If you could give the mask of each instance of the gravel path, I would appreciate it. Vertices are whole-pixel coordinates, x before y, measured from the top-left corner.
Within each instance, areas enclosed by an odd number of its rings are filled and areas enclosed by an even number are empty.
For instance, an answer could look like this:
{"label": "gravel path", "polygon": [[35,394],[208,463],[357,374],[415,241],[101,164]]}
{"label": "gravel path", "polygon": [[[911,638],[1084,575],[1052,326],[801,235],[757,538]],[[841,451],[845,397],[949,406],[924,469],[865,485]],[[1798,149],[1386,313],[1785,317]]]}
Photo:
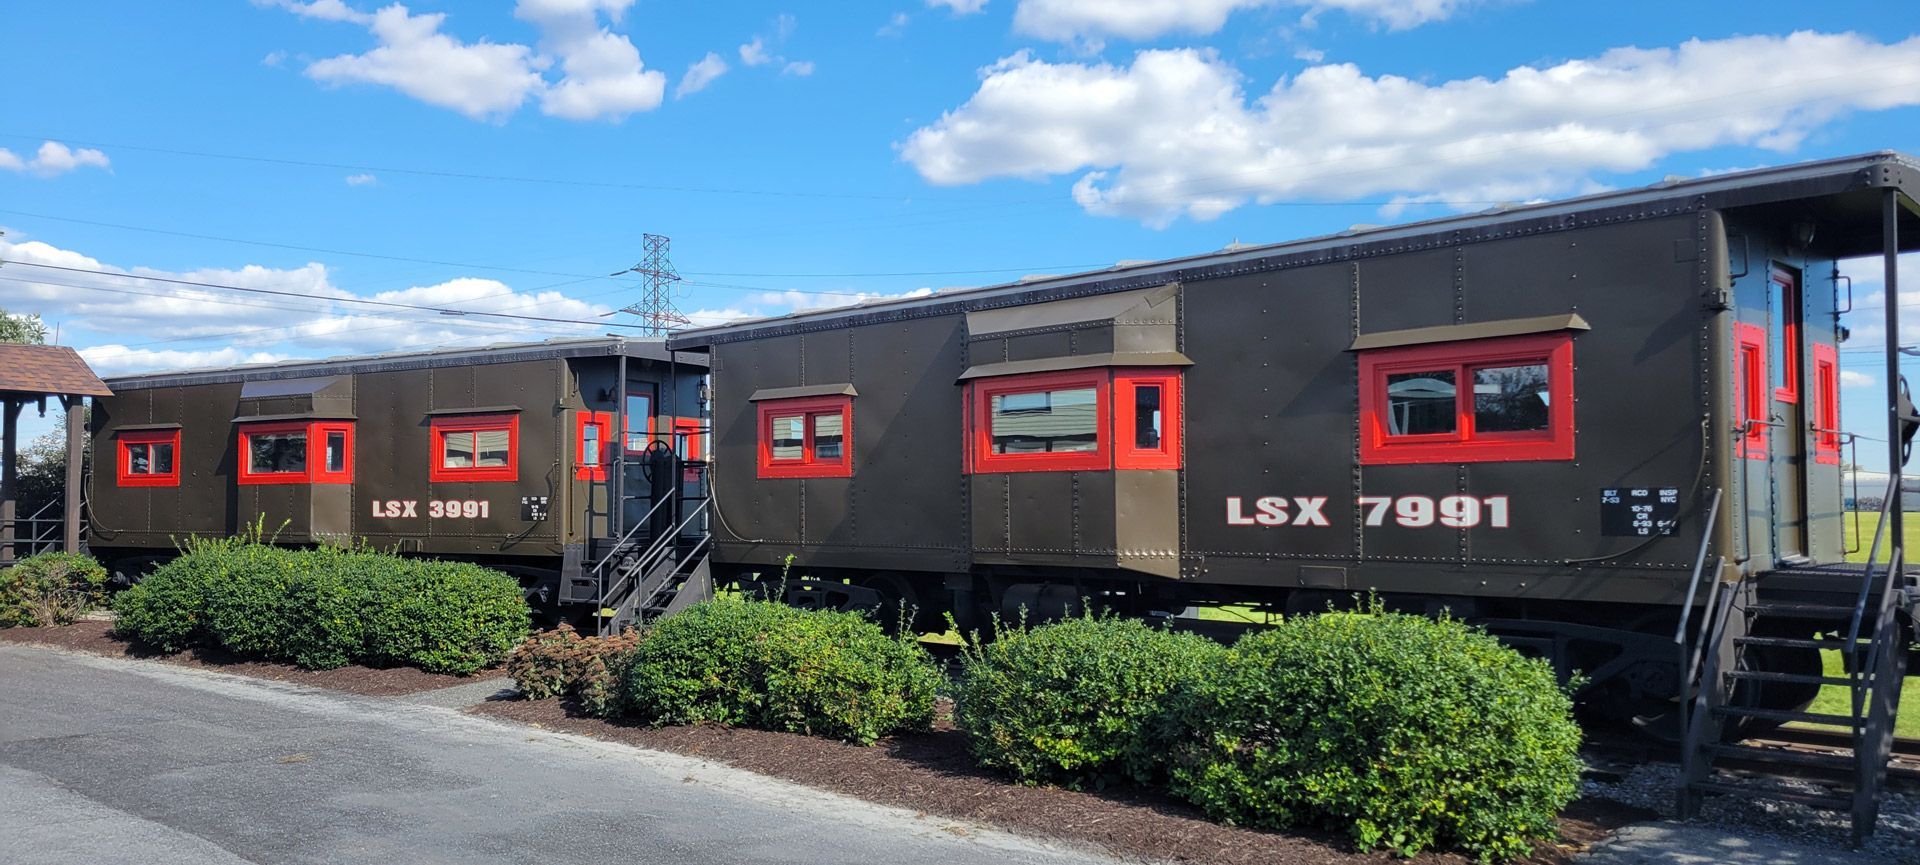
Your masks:
{"label": "gravel path", "polygon": [[[1710,795],[1699,818],[1687,825],[1713,827],[1741,837],[1769,839],[1828,850],[1848,851],[1851,844],[1851,818],[1847,814],[1815,809],[1793,803]],[[1920,795],[1890,793],[1884,796],[1877,831],[1859,853],[1863,862],[1869,857],[1904,865],[1920,865]],[[1618,781],[1587,781],[1584,793],[1653,810],[1670,819],[1675,815],[1675,794],[1680,773],[1678,767],[1667,764],[1646,764],[1634,768]],[[1784,781],[1810,792],[1826,792],[1821,788],[1803,781]]]}

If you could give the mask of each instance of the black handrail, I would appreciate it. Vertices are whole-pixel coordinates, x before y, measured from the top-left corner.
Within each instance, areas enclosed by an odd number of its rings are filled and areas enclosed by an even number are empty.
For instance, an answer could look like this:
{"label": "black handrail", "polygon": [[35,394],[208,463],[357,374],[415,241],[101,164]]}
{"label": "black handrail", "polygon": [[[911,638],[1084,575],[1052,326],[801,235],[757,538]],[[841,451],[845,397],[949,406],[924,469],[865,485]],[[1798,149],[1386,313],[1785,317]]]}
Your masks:
{"label": "black handrail", "polygon": [[[1724,489],[1716,488],[1708,511],[1686,597],[1682,607],[1682,614],[1674,636],[1674,643],[1684,645],[1684,636],[1691,617],[1693,605],[1709,547]],[[1716,568],[1715,579],[1719,576]]]}

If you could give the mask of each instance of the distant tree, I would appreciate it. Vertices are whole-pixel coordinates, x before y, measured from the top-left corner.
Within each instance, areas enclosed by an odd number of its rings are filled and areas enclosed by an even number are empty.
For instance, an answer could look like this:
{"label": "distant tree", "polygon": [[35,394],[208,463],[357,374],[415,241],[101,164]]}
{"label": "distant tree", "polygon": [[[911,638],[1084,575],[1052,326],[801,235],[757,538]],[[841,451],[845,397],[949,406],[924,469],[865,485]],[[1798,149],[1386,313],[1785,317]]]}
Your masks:
{"label": "distant tree", "polygon": [[0,308],[0,343],[17,344],[44,344],[48,333],[48,329],[37,314],[25,314],[15,315]]}
{"label": "distant tree", "polygon": [[[61,500],[63,496],[67,461],[65,429],[63,425],[38,437],[22,447],[18,455],[19,463],[17,509],[22,516],[31,516],[50,503]],[[83,468],[88,467],[90,447],[87,434],[83,432],[82,454]],[[85,423],[83,411],[83,431]]]}

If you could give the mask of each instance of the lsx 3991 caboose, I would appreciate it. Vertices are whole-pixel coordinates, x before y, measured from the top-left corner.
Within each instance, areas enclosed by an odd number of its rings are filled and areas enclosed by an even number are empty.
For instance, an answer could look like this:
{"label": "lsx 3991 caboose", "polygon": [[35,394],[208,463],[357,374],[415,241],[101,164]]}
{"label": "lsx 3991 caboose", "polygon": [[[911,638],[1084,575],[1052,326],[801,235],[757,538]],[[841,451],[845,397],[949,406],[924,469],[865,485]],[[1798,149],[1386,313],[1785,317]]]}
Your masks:
{"label": "lsx 3991 caboose", "polygon": [[257,525],[280,544],[362,543],[390,551],[484,563],[520,577],[535,605],[557,616],[591,621],[611,603],[671,604],[665,591],[637,600],[620,578],[654,542],[695,535],[702,524],[685,518],[684,503],[699,498],[704,356],[671,357],[660,341],[593,338],[113,378],[113,396],[96,400],[91,419],[94,464],[89,499],[89,547],[126,580],[176,554],[176,545],[189,536],[228,536]]}

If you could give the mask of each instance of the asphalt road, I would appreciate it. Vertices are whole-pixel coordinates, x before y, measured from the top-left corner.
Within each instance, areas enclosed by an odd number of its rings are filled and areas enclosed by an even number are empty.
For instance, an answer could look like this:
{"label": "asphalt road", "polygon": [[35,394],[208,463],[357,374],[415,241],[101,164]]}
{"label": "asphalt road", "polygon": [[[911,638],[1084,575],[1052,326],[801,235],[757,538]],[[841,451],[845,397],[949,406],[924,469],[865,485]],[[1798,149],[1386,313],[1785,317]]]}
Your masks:
{"label": "asphalt road", "polygon": [[13,865],[112,863],[223,865],[231,863],[593,863],[619,865],[781,862],[1089,865],[1112,860],[935,818],[864,803],[681,756],[646,751],[489,720],[417,703],[343,695],[153,663],[110,659],[0,644],[0,860]]}

